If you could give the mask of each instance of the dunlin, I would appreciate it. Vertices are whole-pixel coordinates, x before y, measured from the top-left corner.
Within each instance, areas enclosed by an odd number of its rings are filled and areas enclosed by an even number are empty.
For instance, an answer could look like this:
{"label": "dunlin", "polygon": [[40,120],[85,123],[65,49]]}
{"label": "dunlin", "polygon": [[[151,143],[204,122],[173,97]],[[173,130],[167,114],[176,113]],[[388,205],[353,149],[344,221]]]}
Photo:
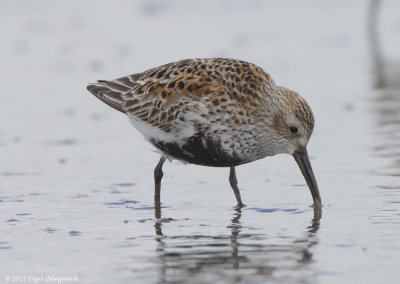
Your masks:
{"label": "dunlin", "polygon": [[101,80],[96,83],[88,85],[87,89],[98,98],[110,106],[127,115],[133,125],[144,137],[149,142],[157,148],[162,156],[154,170],[155,186],[155,203],[160,205],[160,191],[163,174],[162,167],[166,159],[176,159],[185,163],[215,167],[230,167],[229,181],[239,205],[243,207],[235,171],[236,166],[281,153],[293,155],[309,187],[315,205],[320,205],[321,201],[317,183],[315,179],[306,148],[314,127],[314,118],[311,110],[306,102],[298,93],[275,84],[270,75],[254,64],[232,59],[213,58],[211,59],[189,59],[171,63],[139,73],[108,81]]}

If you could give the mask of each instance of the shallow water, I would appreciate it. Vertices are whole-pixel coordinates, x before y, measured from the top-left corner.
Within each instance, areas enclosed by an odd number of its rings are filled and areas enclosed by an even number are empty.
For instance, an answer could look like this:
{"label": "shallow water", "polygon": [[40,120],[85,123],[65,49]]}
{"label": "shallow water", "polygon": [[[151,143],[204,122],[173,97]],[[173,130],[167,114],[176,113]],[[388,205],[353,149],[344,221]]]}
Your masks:
{"label": "shallow water", "polygon": [[[28,1],[1,1],[0,6],[0,61],[2,82],[0,86],[0,209],[0,281],[28,282],[24,277],[78,277],[70,283],[397,283],[400,272],[400,85],[400,30],[399,5],[395,0],[385,2],[381,7],[377,38],[367,36],[367,3],[363,1],[309,1],[298,6],[297,1],[206,1],[168,1],[115,1],[111,4],[86,1],[40,1],[41,5]],[[235,199],[228,181],[229,170],[186,165],[175,162],[165,164],[162,192],[162,218],[154,219],[153,192],[153,169],[159,158],[123,116],[90,96],[85,88],[87,82],[118,77],[182,58],[213,56],[233,57],[255,62],[271,74],[277,83],[298,91],[307,99],[316,116],[316,127],[308,148],[324,204],[322,215],[312,209],[310,193],[292,157],[280,155],[238,167],[237,174],[245,208],[234,209]]]}

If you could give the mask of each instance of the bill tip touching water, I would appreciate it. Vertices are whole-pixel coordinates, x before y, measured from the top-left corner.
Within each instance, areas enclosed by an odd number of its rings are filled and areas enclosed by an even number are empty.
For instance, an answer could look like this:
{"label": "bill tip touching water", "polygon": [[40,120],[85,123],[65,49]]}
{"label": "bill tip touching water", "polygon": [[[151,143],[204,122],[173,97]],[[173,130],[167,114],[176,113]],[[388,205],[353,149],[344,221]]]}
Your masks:
{"label": "bill tip touching water", "polygon": [[321,200],[317,183],[309,159],[306,147],[314,128],[314,116],[308,104],[298,93],[275,84],[270,75],[256,65],[241,60],[218,58],[191,59],[174,62],[139,73],[108,81],[100,81],[88,85],[87,89],[98,98],[115,109],[127,115],[135,128],[143,135],[145,139],[157,148],[162,156],[154,170],[155,188],[155,204],[159,206],[163,163],[168,159],[176,159],[186,163],[215,167],[230,167],[229,181],[234,193],[239,207],[244,205],[241,198],[235,171],[236,166],[281,153],[293,155],[304,177],[311,192],[315,207],[321,207]]}

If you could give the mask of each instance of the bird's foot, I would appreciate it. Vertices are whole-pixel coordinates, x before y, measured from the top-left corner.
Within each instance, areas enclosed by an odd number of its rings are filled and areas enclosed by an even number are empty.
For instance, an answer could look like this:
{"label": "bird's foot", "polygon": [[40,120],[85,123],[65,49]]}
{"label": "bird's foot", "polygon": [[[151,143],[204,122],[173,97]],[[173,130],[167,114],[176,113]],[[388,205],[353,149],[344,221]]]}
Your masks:
{"label": "bird's foot", "polygon": [[239,203],[233,207],[235,210],[239,210],[247,206],[248,205],[246,205],[242,203]]}

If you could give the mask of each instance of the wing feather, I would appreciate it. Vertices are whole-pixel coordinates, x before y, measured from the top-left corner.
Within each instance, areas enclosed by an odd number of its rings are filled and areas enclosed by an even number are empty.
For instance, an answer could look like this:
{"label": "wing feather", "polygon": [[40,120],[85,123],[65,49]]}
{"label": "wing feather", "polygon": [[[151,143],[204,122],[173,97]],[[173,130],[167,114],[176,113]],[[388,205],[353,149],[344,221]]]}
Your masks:
{"label": "wing feather", "polygon": [[175,124],[182,120],[185,113],[196,111],[201,105],[206,106],[218,104],[216,98],[233,101],[245,105],[254,105],[263,103],[264,99],[260,93],[260,89],[272,88],[276,86],[271,77],[260,68],[250,63],[237,60],[216,58],[218,59],[190,59],[167,64],[150,70],[109,81],[100,81],[90,85],[86,88],[98,98],[107,104],[121,112],[126,113],[129,117],[140,120],[166,132],[171,131]]}

